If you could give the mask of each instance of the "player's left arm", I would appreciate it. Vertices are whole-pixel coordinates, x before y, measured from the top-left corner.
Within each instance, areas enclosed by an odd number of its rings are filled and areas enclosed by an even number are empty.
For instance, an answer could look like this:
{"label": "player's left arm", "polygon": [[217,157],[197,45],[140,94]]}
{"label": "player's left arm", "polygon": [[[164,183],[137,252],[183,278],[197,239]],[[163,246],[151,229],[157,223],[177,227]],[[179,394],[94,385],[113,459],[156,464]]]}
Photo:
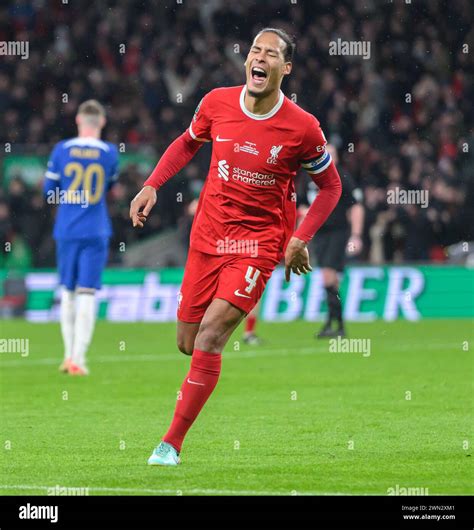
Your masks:
{"label": "player's left arm", "polygon": [[285,273],[286,281],[289,281],[291,271],[298,275],[312,271],[309,261],[309,256],[307,245],[314,235],[324,223],[339,201],[342,192],[341,179],[330,154],[326,149],[326,140],[319,126],[319,122],[314,118],[307,130],[302,145],[303,151],[301,165],[310,175],[313,181],[319,187],[319,192],[316,198],[310,206],[306,215],[288,243],[285,255]]}

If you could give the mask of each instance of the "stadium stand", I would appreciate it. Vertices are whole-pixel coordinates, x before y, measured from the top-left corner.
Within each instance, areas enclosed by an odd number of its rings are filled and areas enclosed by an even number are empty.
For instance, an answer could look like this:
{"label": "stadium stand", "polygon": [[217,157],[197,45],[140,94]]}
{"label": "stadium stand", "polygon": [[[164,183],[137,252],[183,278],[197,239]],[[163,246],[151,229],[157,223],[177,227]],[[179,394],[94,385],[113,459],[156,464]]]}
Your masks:
{"label": "stadium stand", "polygon": [[[5,55],[0,63],[0,136],[2,144],[10,145],[12,153],[45,155],[59,139],[75,135],[74,117],[78,104],[91,96],[105,103],[109,114],[105,138],[138,152],[151,145],[154,161],[187,126],[199,99],[213,87],[240,84],[244,81],[243,61],[253,34],[264,25],[279,25],[296,36],[297,48],[294,71],[284,86],[285,93],[319,118],[328,139],[340,152],[339,172],[349,172],[363,190],[366,213],[363,260],[371,262],[444,261],[446,246],[473,239],[474,172],[473,139],[473,52],[466,53],[466,43],[473,42],[473,4],[468,0],[437,1],[419,0],[404,10],[403,2],[361,1],[339,2],[336,10],[330,0],[319,0],[316,12],[313,2],[272,0],[273,15],[269,20],[266,2],[207,0],[179,5],[174,1],[145,3],[136,1],[98,2],[77,1],[68,3],[16,1],[14,6],[0,6],[0,40],[28,40],[29,59]],[[207,146],[185,170],[163,188],[153,215],[144,232],[133,231],[128,220],[128,204],[147,175],[135,164],[124,165],[111,204],[114,233],[110,263],[120,263],[119,242],[133,243],[168,229],[177,230],[183,243],[189,228],[189,204],[197,197],[207,172],[209,151]],[[54,265],[54,245],[51,238],[52,212],[42,202],[39,182],[29,182],[20,167],[0,185],[0,242],[21,240],[32,266]],[[427,209],[387,204],[387,190],[397,188],[408,190],[428,190],[430,199]],[[339,39],[371,41],[371,59],[328,54],[329,42]],[[305,175],[298,175],[298,190],[303,190]],[[11,257],[3,254],[0,259],[6,266]],[[2,166],[9,155],[8,151],[0,156]]]}

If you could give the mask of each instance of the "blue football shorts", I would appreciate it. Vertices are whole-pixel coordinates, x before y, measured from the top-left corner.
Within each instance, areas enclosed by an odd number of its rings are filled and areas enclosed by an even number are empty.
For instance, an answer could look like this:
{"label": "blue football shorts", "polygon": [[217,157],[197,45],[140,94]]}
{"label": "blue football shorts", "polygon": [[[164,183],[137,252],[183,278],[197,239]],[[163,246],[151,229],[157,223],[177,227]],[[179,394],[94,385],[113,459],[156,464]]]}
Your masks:
{"label": "blue football shorts", "polygon": [[95,237],[96,238],[76,239],[59,239],[56,241],[57,249],[57,258],[60,280],[60,284],[64,286],[69,290],[73,290],[77,287],[100,289],[102,272],[106,265],[108,256],[109,244],[109,238]]}

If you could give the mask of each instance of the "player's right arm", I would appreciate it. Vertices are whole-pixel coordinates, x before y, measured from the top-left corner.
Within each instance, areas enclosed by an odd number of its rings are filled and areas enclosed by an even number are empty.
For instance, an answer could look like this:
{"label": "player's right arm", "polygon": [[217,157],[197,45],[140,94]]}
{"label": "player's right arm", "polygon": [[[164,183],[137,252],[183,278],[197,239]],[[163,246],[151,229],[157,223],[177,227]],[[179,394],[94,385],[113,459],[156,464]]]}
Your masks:
{"label": "player's right arm", "polygon": [[201,101],[196,110],[193,118],[189,127],[182,135],[172,142],[160,159],[149,178],[145,181],[144,186],[131,202],[130,211],[130,216],[133,226],[142,228],[150,212],[157,200],[156,193],[160,187],[189,163],[204,142],[211,142],[211,113],[209,107],[209,93]]}

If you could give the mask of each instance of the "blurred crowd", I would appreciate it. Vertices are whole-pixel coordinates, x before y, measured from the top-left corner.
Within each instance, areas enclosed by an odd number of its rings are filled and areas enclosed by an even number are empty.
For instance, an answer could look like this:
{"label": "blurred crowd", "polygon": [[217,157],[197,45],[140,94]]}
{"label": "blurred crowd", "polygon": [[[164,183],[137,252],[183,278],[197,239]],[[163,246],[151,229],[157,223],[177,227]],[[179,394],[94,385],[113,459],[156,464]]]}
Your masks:
{"label": "blurred crowd", "polygon": [[[473,3],[469,0],[419,0],[415,2],[374,0],[241,0],[229,3],[224,0],[149,1],[128,0],[91,2],[80,0],[65,3],[45,0],[17,1],[0,7],[0,41],[29,41],[29,59],[3,55],[0,64],[0,136],[2,144],[9,143],[16,149],[34,150],[39,144],[51,148],[58,140],[75,135],[74,115],[80,102],[92,97],[106,104],[109,118],[104,137],[129,148],[151,145],[155,158],[187,127],[200,97],[217,86],[244,84],[244,59],[254,34],[264,26],[279,26],[295,36],[297,46],[292,75],[284,81],[283,91],[320,120],[328,140],[339,150],[339,171],[349,173],[363,191],[366,216],[362,259],[374,262],[430,260],[443,261],[445,246],[473,239],[474,170],[473,141]],[[198,193],[208,170],[209,149],[207,145],[180,175],[163,187],[158,206],[144,233],[133,232],[128,221],[128,204],[146,177],[136,165],[123,168],[110,205],[114,231],[112,262],[121,260],[116,246],[177,226],[187,233]],[[39,187],[26,186],[21,175],[1,185],[0,196],[0,241],[21,237],[35,267],[54,264],[54,246],[51,239],[52,213],[42,202]],[[387,203],[387,191],[394,189],[429,191],[428,207]],[[330,41],[370,41],[370,58],[329,54]],[[296,186],[303,187],[306,175],[300,174]]]}

